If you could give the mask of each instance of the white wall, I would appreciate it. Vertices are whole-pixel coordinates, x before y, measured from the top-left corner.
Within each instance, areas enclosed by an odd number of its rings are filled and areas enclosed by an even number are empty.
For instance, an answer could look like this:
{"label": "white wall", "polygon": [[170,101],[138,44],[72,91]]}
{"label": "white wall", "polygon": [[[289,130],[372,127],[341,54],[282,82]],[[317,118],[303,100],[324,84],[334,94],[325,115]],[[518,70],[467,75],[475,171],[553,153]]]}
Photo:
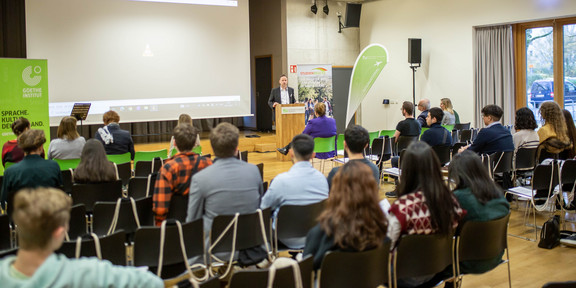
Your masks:
{"label": "white wall", "polygon": [[[393,129],[402,116],[399,109],[403,100],[412,100],[412,71],[409,67],[407,46],[408,38],[422,38],[422,67],[416,73],[416,101],[422,98],[429,98],[434,106],[439,106],[440,98],[447,97],[451,99],[463,122],[474,122],[473,35],[473,27],[514,22],[520,22],[557,17],[576,15],[576,0],[493,0],[473,1],[451,0],[383,0],[363,3],[360,27],[360,48],[372,43],[379,43],[385,46],[389,53],[389,62],[362,104],[362,114],[359,122],[370,131],[380,129]],[[398,104],[382,105],[382,99],[398,100]]]}

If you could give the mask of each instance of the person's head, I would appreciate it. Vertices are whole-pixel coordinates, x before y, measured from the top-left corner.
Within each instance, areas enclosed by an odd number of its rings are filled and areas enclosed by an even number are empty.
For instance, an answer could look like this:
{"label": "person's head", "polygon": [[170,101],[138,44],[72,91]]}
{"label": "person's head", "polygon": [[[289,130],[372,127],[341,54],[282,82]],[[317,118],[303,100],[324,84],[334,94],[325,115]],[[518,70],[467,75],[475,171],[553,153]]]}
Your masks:
{"label": "person's head", "polygon": [[199,137],[198,130],[194,127],[189,124],[183,123],[176,126],[173,132],[174,139],[176,147],[177,147],[178,151],[183,152],[187,152],[192,150],[195,146],[199,145]]}
{"label": "person's head", "polygon": [[316,116],[319,117],[325,116],[326,110],[326,105],[323,103],[322,102],[315,104],[314,108]]}
{"label": "person's head", "polygon": [[282,89],[286,89],[287,87],[288,79],[286,75],[284,74],[282,74],[279,79],[279,83]]}
{"label": "person's head", "polygon": [[555,102],[551,101],[547,101],[542,103],[539,111],[541,116],[544,121],[544,125],[550,125],[553,129],[556,134],[558,139],[563,142],[567,142],[568,140],[566,121],[564,116],[559,105]]}
{"label": "person's head", "polygon": [[453,111],[453,106],[450,99],[448,98],[442,98],[440,103],[440,107],[442,110],[446,110],[452,114],[454,114]]}
{"label": "person's head", "polygon": [[418,110],[422,112],[430,109],[430,100],[428,99],[421,99],[418,104]]}
{"label": "person's head", "polygon": [[449,166],[449,178],[455,185],[455,190],[469,188],[474,196],[480,203],[484,204],[491,200],[502,196],[501,190],[495,183],[488,173],[487,169],[482,164],[480,157],[476,153],[466,150],[454,156]]}
{"label": "person's head", "polygon": [[67,116],[62,118],[59,126],[57,132],[57,137],[63,139],[69,140],[73,140],[79,137],[76,126],[77,120],[77,119],[73,117]]}
{"label": "person's head", "polygon": [[37,152],[42,151],[42,146],[46,141],[44,130],[30,129],[22,133],[19,138],[18,142],[18,146],[23,150],[26,155]]}
{"label": "person's head", "polygon": [[193,125],[192,117],[187,114],[181,114],[178,119],[178,124],[176,125],[186,124]]}
{"label": "person's head", "polygon": [[290,153],[293,153],[296,162],[303,161],[308,161],[315,156],[314,149],[314,141],[312,137],[306,134],[298,134],[292,139]]}
{"label": "person's head", "polygon": [[503,112],[502,108],[496,105],[492,104],[491,104],[482,108],[481,112],[482,114],[483,120],[485,125],[488,125],[494,122],[500,121],[501,117],[503,116]]}
{"label": "person's head", "polygon": [[119,123],[120,121],[120,117],[118,113],[114,111],[111,110],[106,112],[103,115],[103,121],[104,125],[107,125],[111,123]]}
{"label": "person's head", "polygon": [[523,130],[534,130],[537,128],[537,124],[533,113],[530,109],[526,107],[521,107],[523,108],[518,109],[515,114],[515,123],[514,128],[516,131]]}
{"label": "person's head", "polygon": [[25,188],[17,192],[14,197],[12,218],[17,227],[19,248],[25,250],[40,250],[44,251],[49,250],[53,251],[58,249],[64,239],[70,217],[70,213],[72,201],[70,197],[60,190],[53,188],[45,188]]}
{"label": "person's head", "polygon": [[94,139],[89,139],[85,144],[82,150],[80,163],[75,170],[74,177],[75,181],[90,182],[104,182],[111,181],[116,179],[116,175],[111,162],[108,160],[104,146],[101,141]]}
{"label": "person's head", "polygon": [[344,145],[351,151],[349,152],[357,154],[359,153],[363,153],[364,149],[369,145],[370,138],[369,133],[364,127],[357,125],[351,125],[344,131]]}
{"label": "person's head", "polygon": [[339,169],[332,182],[332,187],[324,209],[318,220],[323,230],[334,239],[334,243],[342,248],[349,248],[360,251],[370,247],[377,247],[381,245],[386,236],[387,226],[387,221],[379,205],[378,186],[368,165],[358,161],[350,161]]}
{"label": "person's head", "polygon": [[444,113],[441,108],[435,107],[431,108],[430,108],[426,119],[427,125],[430,126],[435,123],[441,123],[442,120],[444,116]]}
{"label": "person's head", "polygon": [[12,132],[18,137],[25,131],[29,129],[30,129],[31,125],[28,119],[23,117],[14,121],[11,126]]}
{"label": "person's head", "polygon": [[218,125],[211,131],[210,136],[210,140],[215,156],[221,158],[233,157],[236,155],[239,141],[239,132],[238,128],[233,125],[229,123],[223,122]]}
{"label": "person's head", "polygon": [[327,102],[327,97],[323,97],[323,102]]}
{"label": "person's head", "polygon": [[404,101],[402,105],[402,112],[403,116],[407,117],[409,116],[413,116],[414,108],[414,106],[412,102],[408,101]]}
{"label": "person's head", "polygon": [[440,162],[432,148],[426,143],[421,141],[417,141],[410,144],[403,154],[400,163],[401,172],[398,194],[400,196],[421,191],[424,195],[429,210],[431,215],[431,221],[432,227],[436,228],[439,232],[445,234],[451,232],[453,219],[455,219],[454,204],[451,193],[444,183],[442,175]]}

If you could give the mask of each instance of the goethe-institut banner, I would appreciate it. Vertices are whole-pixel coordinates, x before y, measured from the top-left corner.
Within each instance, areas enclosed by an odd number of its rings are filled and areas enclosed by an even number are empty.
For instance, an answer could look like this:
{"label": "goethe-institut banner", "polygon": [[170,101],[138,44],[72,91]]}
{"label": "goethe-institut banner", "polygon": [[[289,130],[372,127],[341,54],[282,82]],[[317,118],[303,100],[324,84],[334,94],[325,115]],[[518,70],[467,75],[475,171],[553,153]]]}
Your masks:
{"label": "goethe-institut banner", "polygon": [[[13,140],[16,138],[11,129],[11,124],[17,119],[21,117],[27,118],[31,123],[32,129],[40,129],[45,131],[47,141],[44,146],[45,151],[48,150],[50,135],[48,103],[49,103],[48,93],[47,60],[10,59],[6,58],[0,58],[0,114],[1,118],[0,135],[0,142],[2,145],[9,140]],[[0,165],[0,174],[3,174],[4,170]]]}

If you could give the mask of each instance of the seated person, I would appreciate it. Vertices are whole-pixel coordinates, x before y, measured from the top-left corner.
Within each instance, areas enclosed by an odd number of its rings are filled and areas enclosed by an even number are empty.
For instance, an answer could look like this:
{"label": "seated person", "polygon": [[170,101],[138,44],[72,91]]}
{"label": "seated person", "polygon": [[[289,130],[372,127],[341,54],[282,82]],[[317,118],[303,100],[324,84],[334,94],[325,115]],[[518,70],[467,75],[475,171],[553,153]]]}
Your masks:
{"label": "seated person", "polygon": [[320,268],[324,255],[329,251],[339,250],[346,251],[363,251],[377,248],[386,241],[387,222],[384,213],[379,205],[378,187],[374,181],[371,169],[359,161],[351,161],[342,167],[334,177],[332,188],[323,213],[318,219],[318,224],[310,230],[307,236],[303,256],[313,255],[314,261],[314,266],[316,270]]}
{"label": "seated person", "polygon": [[534,114],[529,108],[523,107],[516,111],[515,123],[514,128],[517,132],[513,134],[513,140],[515,149],[524,148],[534,148],[538,147],[539,143],[539,138],[538,134],[535,130],[538,126],[535,119]]}
{"label": "seated person", "polygon": [[[273,211],[273,217],[276,217],[280,207],[286,205],[306,205],[322,201],[328,197],[329,187],[326,179],[322,173],[313,167],[310,161],[314,156],[314,141],[309,135],[303,134],[299,134],[294,137],[291,143],[290,155],[294,164],[288,172],[282,173],[276,176],[262,199],[260,206],[263,209],[270,207]],[[305,238],[297,238],[295,239],[285,239],[282,243],[292,249],[301,249],[305,243]]]}
{"label": "seated person", "polygon": [[76,125],[77,119],[73,117],[67,116],[61,119],[61,121],[57,131],[58,138],[51,141],[48,152],[48,159],[79,159],[83,148],[86,142],[85,138],[80,136],[77,131]]}
{"label": "seated person", "polygon": [[421,127],[422,128],[427,128],[429,127],[426,120],[427,117],[430,109],[430,100],[428,99],[421,99],[418,103],[417,109],[418,107],[418,109],[421,113],[418,115],[417,120]]}
{"label": "seated person", "polygon": [[92,183],[100,183],[118,180],[114,164],[108,160],[103,144],[99,141],[95,139],[91,139],[87,141],[82,150],[80,163],[79,164],[74,171],[73,178],[74,182],[83,184]]}
{"label": "seated person", "polygon": [[98,129],[94,137],[103,143],[107,154],[112,155],[124,154],[129,152],[131,156],[132,161],[135,155],[134,144],[129,131],[121,129],[119,125],[120,117],[116,111],[107,111],[103,116],[104,127]]}
{"label": "seated person", "polygon": [[[24,151],[18,147],[18,140],[19,136],[24,132],[30,129],[31,125],[28,119],[22,117],[14,121],[11,126],[12,132],[16,135],[17,139],[8,141],[3,145],[2,154],[2,165],[6,168],[6,162],[10,162],[15,163],[20,162],[24,157]],[[42,158],[44,158],[44,154],[41,154]]]}
{"label": "seated person", "polygon": [[503,111],[498,105],[486,105],[481,111],[483,115],[483,120],[486,127],[480,130],[474,142],[470,145],[460,148],[459,152],[469,149],[479,154],[492,154],[496,152],[501,152],[514,151],[514,145],[512,135],[509,130],[500,123],[500,120],[503,115]]}
{"label": "seated person", "polygon": [[53,253],[62,246],[69,223],[72,199],[62,191],[52,188],[39,188],[35,189],[25,188],[17,193],[14,199],[14,206],[13,219],[18,228],[18,240],[19,248],[16,256],[8,256],[0,260],[0,281],[2,288],[32,287],[164,287],[163,281],[152,273],[133,267],[114,266],[108,261],[101,261],[96,258],[69,259],[62,255]]}
{"label": "seated person", "polygon": [[453,111],[453,106],[450,99],[448,98],[442,98],[441,100],[440,107],[443,111],[444,115],[442,122],[441,120],[441,125],[453,125],[457,123],[456,120],[456,114],[454,110]]}
{"label": "seated person", "polygon": [[434,107],[430,109],[426,119],[429,129],[422,134],[420,140],[427,143],[430,147],[437,146],[452,146],[452,141],[451,132],[449,131],[440,124],[444,116],[444,112],[440,108]]}
{"label": "seated person", "polygon": [[[366,129],[361,126],[357,125],[351,125],[345,130],[344,135],[344,148],[347,153],[349,158],[349,162],[356,161],[363,163],[367,165],[371,168],[375,180],[378,186],[379,184],[379,175],[380,177],[379,169],[373,162],[365,158],[363,152],[366,147],[368,147],[370,139],[369,137],[369,133]],[[341,167],[334,167],[330,172],[328,176],[328,183],[331,188],[332,185],[332,181],[334,177],[340,168]]]}

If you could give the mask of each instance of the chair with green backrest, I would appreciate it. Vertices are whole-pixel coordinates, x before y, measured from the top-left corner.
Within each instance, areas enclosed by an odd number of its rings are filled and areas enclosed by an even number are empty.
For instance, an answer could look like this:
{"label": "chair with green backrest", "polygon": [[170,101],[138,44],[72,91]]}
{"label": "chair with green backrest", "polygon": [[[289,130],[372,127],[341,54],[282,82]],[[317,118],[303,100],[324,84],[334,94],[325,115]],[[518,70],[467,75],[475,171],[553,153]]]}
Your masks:
{"label": "chair with green backrest", "polygon": [[[329,152],[336,151],[336,136],[332,136],[332,137],[325,138],[319,137],[314,138],[315,145],[314,148],[314,152],[317,153],[324,153]],[[321,167],[320,171],[324,174],[324,167],[325,161],[330,159],[320,159],[321,161]]]}
{"label": "chair with green backrest", "polygon": [[424,133],[424,132],[428,130],[430,128],[421,128],[421,132],[419,137],[421,137]]}
{"label": "chair with green backrest", "polygon": [[119,164],[126,163],[131,161],[131,154],[129,152],[122,154],[110,155],[108,154],[107,156],[108,160],[117,164]]}
{"label": "chair with green backrest", "polygon": [[379,135],[380,137],[387,136],[391,138],[394,136],[395,132],[395,130],[381,130]]}
{"label": "chair with green backrest", "polygon": [[79,164],[80,163],[80,159],[78,158],[76,159],[52,159],[55,161],[59,164],[61,170],[75,169]]}
{"label": "chair with green backrest", "polygon": [[151,161],[155,158],[158,157],[162,159],[165,159],[168,152],[166,148],[161,150],[151,151],[137,151],[135,152],[134,163],[135,166],[138,161]]}
{"label": "chair with green backrest", "polygon": [[5,162],[5,169],[6,169],[15,164],[17,163],[15,162]]}
{"label": "chair with green backrest", "polygon": [[369,139],[370,146],[371,144],[374,139],[379,137],[380,131],[372,131],[374,132],[369,132],[369,138],[370,140]]}
{"label": "chair with green backrest", "polygon": [[449,131],[452,131],[454,127],[454,125],[443,125],[441,126],[445,128]]}
{"label": "chair with green backrest", "polygon": [[344,134],[338,134],[337,138],[337,142],[336,146],[337,148],[337,155],[340,156],[344,156],[344,144],[343,146],[344,138]]}
{"label": "chair with green backrest", "polygon": [[[192,153],[193,152],[197,154],[202,155],[202,147],[199,145],[195,147],[192,149]],[[170,157],[171,157],[175,156],[178,152],[177,149],[173,149],[171,154]]]}

